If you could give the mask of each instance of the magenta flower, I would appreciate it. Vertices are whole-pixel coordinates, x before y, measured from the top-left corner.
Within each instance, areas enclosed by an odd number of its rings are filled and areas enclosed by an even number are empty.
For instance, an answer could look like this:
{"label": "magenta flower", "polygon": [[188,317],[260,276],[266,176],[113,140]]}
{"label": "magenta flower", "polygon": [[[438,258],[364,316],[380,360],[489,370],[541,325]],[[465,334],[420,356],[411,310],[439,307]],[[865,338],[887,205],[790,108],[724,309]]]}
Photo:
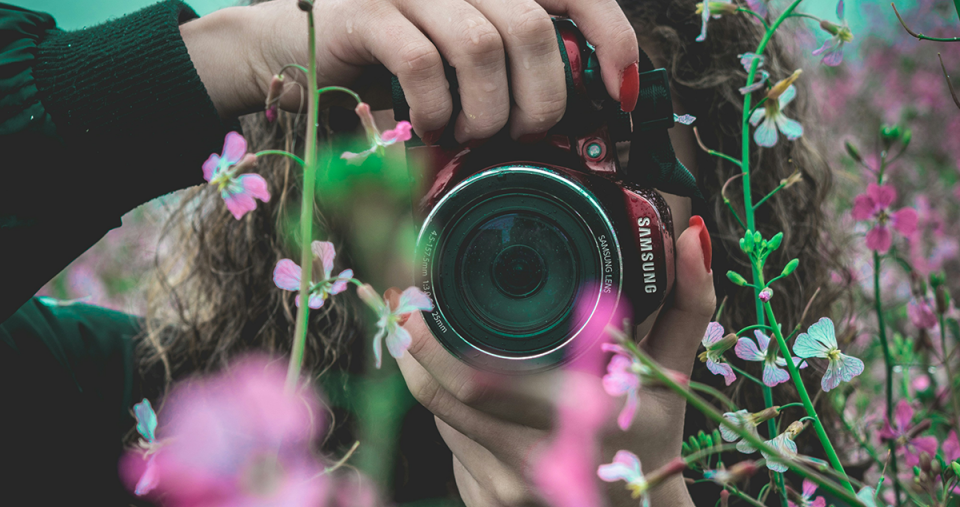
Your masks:
{"label": "magenta flower", "polygon": [[360,153],[344,152],[340,158],[347,160],[351,164],[360,164],[371,154],[397,142],[402,142],[410,139],[412,126],[408,121],[399,121],[394,129],[386,131],[381,134],[378,129],[373,118],[370,107],[367,103],[361,102],[356,106],[355,111],[361,120],[370,143],[370,148]]}
{"label": "magenta flower", "polygon": [[219,190],[229,211],[239,220],[249,211],[256,209],[256,203],[255,198],[265,202],[269,202],[270,196],[265,179],[260,175],[252,173],[237,175],[238,171],[247,169],[255,165],[257,160],[255,155],[246,153],[247,146],[244,138],[238,132],[231,132],[226,135],[222,155],[212,154],[202,166],[204,179]]}
{"label": "magenta flower", "polygon": [[838,66],[842,60],[842,50],[844,43],[852,42],[853,35],[847,23],[844,18],[844,0],[840,0],[837,5],[836,10],[838,19],[841,21],[842,25],[838,25],[825,20],[821,21],[820,25],[823,30],[831,34],[831,37],[827,39],[819,49],[813,51],[812,55],[816,56],[823,55],[821,62],[826,65],[831,66]]}
{"label": "magenta flower", "polygon": [[794,342],[793,353],[802,358],[811,358],[815,357],[828,359],[829,363],[821,382],[823,391],[827,392],[838,386],[841,381],[849,381],[864,372],[864,364],[860,359],[841,353],[836,340],[834,323],[829,318],[823,317],[817,322],[810,326],[807,333],[801,333]]}
{"label": "magenta flower", "polygon": [[[325,495],[324,469],[309,449],[322,429],[323,416],[316,396],[310,392],[291,393],[285,392],[285,372],[281,365],[264,358],[248,358],[216,376],[180,385],[169,395],[164,412],[164,445],[153,457],[157,492],[168,506],[224,506],[320,505]],[[128,454],[121,463],[121,472],[129,484],[143,467],[140,456]]]}
{"label": "magenta flower", "polygon": [[895,427],[890,425],[890,421],[885,419],[884,425],[879,434],[880,438],[884,440],[893,440],[897,443],[899,452],[905,455],[906,466],[912,467],[920,464],[920,454],[926,452],[930,458],[935,458],[939,444],[935,436],[916,436],[928,427],[929,423],[925,421],[915,426],[910,425],[914,415],[914,410],[908,401],[901,399],[894,410],[894,419]]}
{"label": "magenta flower", "polygon": [[728,386],[736,380],[736,376],[733,371],[730,365],[723,360],[722,354],[737,344],[737,339],[735,335],[731,334],[724,336],[724,330],[722,325],[716,322],[711,322],[708,326],[702,341],[702,345],[707,349],[699,355],[700,362],[705,362],[709,370],[713,374],[723,376]]}
{"label": "magenta flower", "polygon": [[960,440],[958,440],[958,436],[956,430],[951,430],[947,438],[942,445],[942,453],[945,461],[950,462],[960,459]]}
{"label": "magenta flower", "polygon": [[[618,425],[622,430],[628,430],[637,408],[639,400],[639,391],[641,387],[640,371],[644,369],[643,365],[629,354],[617,353],[612,356],[607,368],[607,373],[603,378],[603,387],[609,396],[627,396],[626,403],[617,419]],[[604,344],[604,350],[611,350],[606,346],[611,344]]]}
{"label": "magenta flower", "polygon": [[[323,268],[323,275],[321,280],[311,285],[309,291],[308,308],[317,309],[321,308],[327,298],[344,291],[353,275],[352,269],[346,269],[336,276],[332,278],[332,272],[336,255],[334,245],[329,242],[313,241],[311,247],[314,257],[321,260]],[[299,291],[302,271],[300,266],[290,259],[281,259],[275,268],[273,276],[274,282],[278,288],[290,291]],[[300,295],[298,294],[295,299],[296,306],[300,307]]]}
{"label": "magenta flower", "polygon": [[852,216],[856,221],[874,220],[874,227],[867,233],[866,240],[867,247],[880,253],[885,253],[890,249],[892,242],[892,235],[887,226],[888,223],[906,237],[913,236],[917,226],[917,212],[912,208],[904,208],[892,213],[887,212],[897,195],[895,188],[889,185],[878,185],[870,182],[865,193],[860,195],[855,198]]}
{"label": "magenta flower", "polygon": [[789,500],[788,503],[789,507],[826,507],[826,500],[824,497],[820,496],[812,500],[814,494],[818,488],[817,484],[807,479],[804,479],[802,485],[801,503],[799,505]]}
{"label": "magenta flower", "polygon": [[768,302],[772,299],[773,295],[773,290],[769,287],[765,287],[767,288],[762,289],[758,295],[758,299],[759,299],[763,302]]}
{"label": "magenta flower", "polygon": [[938,323],[938,319],[931,304],[924,298],[922,299],[912,299],[907,305],[907,314],[912,324],[919,329],[933,329]]}
{"label": "magenta flower", "polygon": [[[765,385],[772,387],[790,380],[789,372],[781,367],[787,366],[785,359],[778,354],[769,354],[770,337],[758,330],[754,330],[754,334],[757,340],[757,344],[745,336],[739,339],[735,348],[735,352],[738,357],[747,361],[764,362],[762,381]],[[805,368],[807,363],[798,357],[793,357],[794,364],[801,368]]]}
{"label": "magenta flower", "polygon": [[373,340],[374,353],[376,361],[376,367],[380,369],[382,357],[382,347],[381,342],[385,340],[389,353],[395,358],[402,357],[404,353],[409,347],[412,341],[410,334],[401,326],[400,322],[406,315],[416,311],[433,311],[432,301],[426,294],[416,287],[409,287],[401,293],[396,308],[392,309],[369,284],[365,284],[357,290],[359,297],[379,315],[377,325],[379,329]]}

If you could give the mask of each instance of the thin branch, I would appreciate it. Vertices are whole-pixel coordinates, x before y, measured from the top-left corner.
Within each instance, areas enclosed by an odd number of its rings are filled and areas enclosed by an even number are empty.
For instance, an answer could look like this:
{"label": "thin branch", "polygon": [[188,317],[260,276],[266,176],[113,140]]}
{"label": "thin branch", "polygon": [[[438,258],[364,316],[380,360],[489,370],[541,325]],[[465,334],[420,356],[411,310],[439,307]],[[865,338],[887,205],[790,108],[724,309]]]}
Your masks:
{"label": "thin branch", "polygon": [[746,8],[740,7],[736,9],[739,12],[744,12],[753,16],[764,26],[765,30],[769,31],[770,28],[763,16],[756,12]]}
{"label": "thin branch", "polygon": [[739,167],[741,166],[741,162],[738,160],[730,156],[710,149],[705,146],[702,141],[700,137],[698,132],[697,127],[692,127],[698,144],[701,149],[711,155],[719,157],[729,161]]}
{"label": "thin branch", "polygon": [[960,108],[960,99],[951,81],[944,64],[941,55],[938,51],[938,57],[940,61],[942,70],[946,80],[950,93],[954,101],[958,108]]}
{"label": "thin branch", "polygon": [[915,32],[908,27],[898,11],[894,3],[890,3],[897,17],[904,29],[912,36],[920,40],[927,40],[941,42],[960,42],[960,37],[946,38],[931,37]]}

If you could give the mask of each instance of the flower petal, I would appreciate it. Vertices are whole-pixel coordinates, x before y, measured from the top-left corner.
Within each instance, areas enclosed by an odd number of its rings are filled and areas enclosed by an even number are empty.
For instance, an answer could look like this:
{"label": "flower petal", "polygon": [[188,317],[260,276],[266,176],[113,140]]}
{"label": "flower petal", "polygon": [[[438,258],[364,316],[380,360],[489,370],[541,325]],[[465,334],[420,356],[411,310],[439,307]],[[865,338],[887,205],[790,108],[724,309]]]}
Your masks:
{"label": "flower petal", "polygon": [[709,8],[709,0],[703,0],[702,4],[703,8],[701,15],[702,24],[701,29],[701,34],[694,40],[701,42],[705,40],[707,35],[707,25],[711,15]]}
{"label": "flower petal", "polygon": [[947,438],[942,445],[943,458],[948,462],[951,462],[960,459],[960,441],[958,438],[956,430],[951,430]]}
{"label": "flower petal", "polygon": [[598,475],[604,482],[613,482],[621,480],[631,483],[642,479],[642,469],[640,461],[638,457],[630,451],[620,450],[616,454],[612,463],[601,465],[598,469]]}
{"label": "flower petal", "polygon": [[281,259],[276,266],[273,275],[273,280],[276,286],[281,289],[291,291],[300,291],[301,267],[289,259]]}
{"label": "flower petal", "polygon": [[781,383],[789,381],[790,377],[789,373],[785,370],[776,366],[776,365],[766,362],[764,366],[762,379],[764,384],[769,387],[773,387]]}
{"label": "flower petal", "polygon": [[891,225],[903,235],[909,237],[913,235],[916,232],[918,219],[918,215],[916,210],[912,208],[903,208],[891,214]]}
{"label": "flower petal", "polygon": [[248,212],[256,209],[256,202],[253,197],[242,190],[234,192],[234,189],[225,190],[220,193],[225,202],[227,208],[238,221]]}
{"label": "flower petal", "polygon": [[709,371],[716,375],[721,375],[725,378],[725,382],[727,386],[731,385],[736,380],[736,376],[729,364],[716,362],[709,358],[706,363]]}
{"label": "flower petal", "polygon": [[220,161],[219,155],[215,154],[211,154],[208,159],[204,162],[202,166],[203,176],[206,182],[210,182],[216,174],[216,171],[219,165]]}
{"label": "flower petal", "polygon": [[765,108],[758,108],[752,114],[749,121],[752,126],[757,126],[760,121],[766,117],[766,112]]}
{"label": "flower petal", "polygon": [[724,335],[724,328],[719,322],[710,322],[708,325],[703,338],[702,339],[702,344],[707,347],[721,340]]}
{"label": "flower petal", "polygon": [[638,396],[636,390],[632,390],[627,393],[626,402],[617,419],[618,427],[622,430],[627,431],[630,426],[638,405]]}
{"label": "flower petal", "polygon": [[320,259],[324,269],[323,278],[325,279],[330,278],[334,265],[334,261],[336,254],[334,245],[330,242],[322,241],[313,241],[311,244],[311,250],[315,258]]}
{"label": "flower petal", "polygon": [[839,20],[844,20],[844,0],[839,0],[839,1],[836,8],[836,13]]}
{"label": "flower petal", "polygon": [[869,219],[878,211],[877,205],[873,199],[869,194],[866,193],[855,196],[854,205],[851,213],[854,220],[861,221]]}
{"label": "flower petal", "polygon": [[813,56],[817,56],[835,47],[839,40],[838,38],[834,37],[828,37],[824,42],[821,47],[815,50],[811,53]]}
{"label": "flower petal", "polygon": [[776,122],[779,129],[788,140],[795,140],[803,135],[803,128],[800,123],[781,114],[777,117]]}
{"label": "flower petal", "polygon": [[226,134],[222,157],[226,160],[228,165],[234,164],[240,161],[247,149],[247,144],[242,135],[235,131]]}
{"label": "flower petal", "polygon": [[248,173],[237,177],[237,180],[247,194],[264,202],[269,202],[271,196],[268,189],[266,180],[259,174]]}
{"label": "flower petal", "polygon": [[896,189],[891,185],[878,185],[874,183],[870,183],[867,188],[867,192],[873,199],[879,209],[886,209],[896,200],[897,194]]}
{"label": "flower petal", "polygon": [[791,84],[783,92],[778,99],[779,103],[779,110],[783,110],[796,96],[796,87]]}
{"label": "flower petal", "polygon": [[155,488],[159,482],[159,476],[155,460],[157,455],[155,454],[147,460],[145,471],[137,483],[134,491],[135,495],[140,496],[146,495]]}
{"label": "flower petal", "polygon": [[768,10],[766,4],[763,0],[746,0],[747,5],[749,9],[757,13],[762,17],[766,17],[768,14]]}
{"label": "flower petal", "polygon": [[383,132],[381,138],[386,146],[393,143],[406,141],[411,138],[411,124],[406,121],[399,121],[394,129]]}
{"label": "flower petal", "polygon": [[391,333],[388,334],[385,341],[389,352],[394,358],[398,358],[402,357],[404,353],[410,346],[412,342],[412,338],[408,331],[402,327],[399,326],[395,326]]}
{"label": "flower petal", "polygon": [[768,350],[771,338],[759,330],[754,330],[754,335],[759,345],[759,349],[762,353],[766,354]]}
{"label": "flower petal", "polygon": [[337,280],[333,283],[328,291],[329,295],[335,295],[340,293],[346,290],[350,280],[353,276],[353,269],[346,269],[337,275]]}
{"label": "flower petal", "polygon": [[321,308],[324,304],[325,298],[323,294],[310,294],[308,301],[308,308],[317,309]]}
{"label": "flower petal", "polygon": [[882,254],[887,252],[892,247],[892,235],[889,229],[883,225],[877,225],[868,232],[865,239],[868,248]]}
{"label": "flower petal", "polygon": [[382,340],[386,334],[386,330],[382,327],[378,332],[373,339],[373,345],[375,360],[376,369],[380,369],[382,360]]}
{"label": "flower petal", "polygon": [[753,340],[745,337],[740,337],[735,348],[735,354],[740,358],[747,361],[763,361],[765,358],[765,354],[759,350]]}
{"label": "flower petal", "polygon": [[765,147],[772,147],[776,145],[778,139],[778,135],[776,127],[776,121],[768,118],[755,129],[754,136],[754,140],[757,145]]}
{"label": "flower petal", "polygon": [[844,42],[840,39],[837,44],[826,52],[823,56],[821,63],[828,66],[835,67],[842,63]]}
{"label": "flower petal", "polygon": [[914,414],[914,410],[909,402],[902,398],[897,404],[894,411],[894,421],[897,427],[899,434],[904,434],[912,421]]}
{"label": "flower petal", "polygon": [[398,299],[398,303],[397,308],[392,311],[395,315],[401,315],[419,310],[424,311],[433,311],[433,304],[429,296],[416,287],[411,286],[404,290]]}
{"label": "flower petal", "polygon": [[804,479],[802,483],[802,496],[807,499],[811,498],[816,491],[818,487],[816,483],[808,479]]}

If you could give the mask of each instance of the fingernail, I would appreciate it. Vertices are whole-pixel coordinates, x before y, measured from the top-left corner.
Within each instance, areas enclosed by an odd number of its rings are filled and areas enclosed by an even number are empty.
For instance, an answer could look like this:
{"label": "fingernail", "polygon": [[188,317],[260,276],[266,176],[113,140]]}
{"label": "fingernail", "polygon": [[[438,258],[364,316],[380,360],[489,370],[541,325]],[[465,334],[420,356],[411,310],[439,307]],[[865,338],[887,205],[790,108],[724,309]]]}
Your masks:
{"label": "fingernail", "polygon": [[621,80],[620,95],[621,109],[625,112],[632,112],[636,105],[638,99],[639,89],[639,80],[638,63],[632,63],[623,70]]}
{"label": "fingernail", "polygon": [[483,139],[474,139],[467,142],[463,145],[468,149],[473,150],[481,146],[487,142],[490,138],[485,138]]}
{"label": "fingernail", "polygon": [[544,132],[528,134],[523,135],[517,138],[517,142],[525,144],[530,144],[535,143],[542,140],[546,137],[547,133],[545,130]]}
{"label": "fingernail", "polygon": [[445,128],[441,128],[426,133],[421,137],[421,141],[427,146],[431,146],[437,143]]}
{"label": "fingernail", "polygon": [[698,233],[705,266],[706,273],[711,273],[712,259],[712,243],[704,221],[701,216],[695,215],[689,219],[689,227],[698,227],[699,229]]}

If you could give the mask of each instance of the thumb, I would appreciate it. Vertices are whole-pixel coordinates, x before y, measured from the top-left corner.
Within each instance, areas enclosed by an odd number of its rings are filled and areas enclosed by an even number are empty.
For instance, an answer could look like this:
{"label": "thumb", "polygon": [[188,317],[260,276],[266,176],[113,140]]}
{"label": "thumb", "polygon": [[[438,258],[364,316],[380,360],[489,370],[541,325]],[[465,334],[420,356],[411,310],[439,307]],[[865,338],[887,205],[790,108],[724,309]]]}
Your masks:
{"label": "thumb", "polygon": [[711,263],[711,239],[702,218],[694,215],[690,220],[688,228],[681,234],[676,243],[677,256],[675,266],[676,274],[672,296],[658,316],[649,334],[640,343],[654,359],[664,366],[689,375],[700,342],[716,308],[716,297],[714,291]]}

